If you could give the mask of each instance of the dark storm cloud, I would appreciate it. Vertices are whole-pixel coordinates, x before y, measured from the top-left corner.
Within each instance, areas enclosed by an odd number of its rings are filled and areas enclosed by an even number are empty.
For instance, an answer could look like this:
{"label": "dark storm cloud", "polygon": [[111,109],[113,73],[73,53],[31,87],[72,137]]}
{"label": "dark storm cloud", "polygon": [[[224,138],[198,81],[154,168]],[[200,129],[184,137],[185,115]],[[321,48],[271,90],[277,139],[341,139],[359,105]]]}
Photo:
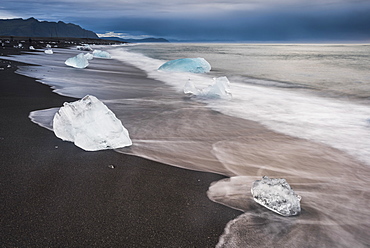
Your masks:
{"label": "dark storm cloud", "polygon": [[289,0],[275,1],[271,0],[255,1],[236,0],[224,1],[218,0],[208,1],[184,0],[162,1],[117,0],[93,1],[81,0],[77,1],[67,0],[52,1],[3,0],[0,9],[0,14],[26,18],[32,16],[39,19],[54,21],[61,20],[68,22],[73,22],[98,33],[109,32],[139,34],[187,40],[257,41],[284,41],[357,40],[370,40],[370,1],[338,1],[313,0],[309,1]]}
{"label": "dark storm cloud", "polygon": [[186,40],[214,40],[235,41],[284,41],[288,40],[295,41],[327,41],[344,40],[348,41],[365,40],[370,38],[370,19],[369,10],[364,10],[353,11],[349,10],[325,11],[305,11],[301,10],[289,11],[280,10],[268,11],[255,13],[251,12],[236,12],[229,15],[225,14],[208,18],[194,18],[190,19],[180,18],[164,19],[166,18],[120,18],[106,23],[103,21],[95,27],[102,31],[111,26],[110,30],[125,31],[139,31],[143,33],[158,36],[171,37]]}

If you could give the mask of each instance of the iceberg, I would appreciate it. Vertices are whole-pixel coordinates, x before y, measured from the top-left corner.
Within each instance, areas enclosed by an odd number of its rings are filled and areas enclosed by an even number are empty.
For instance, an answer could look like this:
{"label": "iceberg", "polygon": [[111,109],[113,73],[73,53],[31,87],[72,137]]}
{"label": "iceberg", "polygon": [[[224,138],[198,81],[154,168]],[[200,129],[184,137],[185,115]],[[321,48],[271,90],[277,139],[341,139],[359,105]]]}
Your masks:
{"label": "iceberg", "polygon": [[56,136],[62,140],[74,142],[75,145],[87,151],[93,151],[119,148],[133,145],[127,130],[122,124],[120,120],[116,118],[115,114],[103,103],[95,97],[90,95],[88,95],[80,100],[70,103],[65,103],[54,116],[53,121],[53,129]]}
{"label": "iceberg", "polygon": [[44,51],[46,55],[47,54],[53,54],[53,50],[52,49],[48,49]]}
{"label": "iceberg", "polygon": [[254,181],[252,185],[251,192],[255,201],[259,204],[274,212],[275,212],[283,216],[292,216],[297,215],[301,212],[300,203],[301,197],[295,193],[285,179],[279,178],[273,178],[271,179],[265,176],[260,180]]}
{"label": "iceberg", "polygon": [[94,57],[103,58],[111,59],[111,56],[108,52],[100,50],[95,50],[94,49],[93,54]]}
{"label": "iceberg", "polygon": [[88,59],[86,58],[84,53],[81,53],[76,56],[68,59],[65,62],[66,65],[71,66],[75,68],[86,68],[89,64]]}
{"label": "iceberg", "polygon": [[213,78],[214,83],[211,85],[205,88],[201,89],[196,88],[194,84],[190,81],[190,78],[188,81],[185,85],[183,90],[185,94],[197,96],[207,98],[215,98],[230,99],[232,96],[229,87],[230,84],[228,79],[224,75],[224,77]]}
{"label": "iceberg", "polygon": [[206,73],[210,71],[211,69],[211,65],[203,58],[185,58],[181,59],[178,59],[169,61],[160,66],[158,69],[159,70],[171,72],[181,72],[202,73]]}

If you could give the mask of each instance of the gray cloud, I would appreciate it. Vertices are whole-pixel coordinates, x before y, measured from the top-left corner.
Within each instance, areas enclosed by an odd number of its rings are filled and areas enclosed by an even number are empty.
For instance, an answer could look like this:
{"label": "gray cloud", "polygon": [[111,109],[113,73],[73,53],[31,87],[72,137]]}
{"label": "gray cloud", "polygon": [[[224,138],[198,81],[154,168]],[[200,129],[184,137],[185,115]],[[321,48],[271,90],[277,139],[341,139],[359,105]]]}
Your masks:
{"label": "gray cloud", "polygon": [[255,41],[314,40],[359,40],[370,39],[370,2],[359,0],[313,0],[309,1],[297,0],[283,0],[279,1],[271,0],[254,1],[238,0],[223,1],[219,0],[191,0],[153,1],[127,0],[123,1],[117,0],[94,1],[88,0],[50,0],[46,1],[12,0],[2,0],[2,7],[0,11],[0,19],[2,12],[11,15],[25,18],[33,16],[43,20],[72,22],[99,33],[110,31],[140,35],[147,35],[185,39]]}

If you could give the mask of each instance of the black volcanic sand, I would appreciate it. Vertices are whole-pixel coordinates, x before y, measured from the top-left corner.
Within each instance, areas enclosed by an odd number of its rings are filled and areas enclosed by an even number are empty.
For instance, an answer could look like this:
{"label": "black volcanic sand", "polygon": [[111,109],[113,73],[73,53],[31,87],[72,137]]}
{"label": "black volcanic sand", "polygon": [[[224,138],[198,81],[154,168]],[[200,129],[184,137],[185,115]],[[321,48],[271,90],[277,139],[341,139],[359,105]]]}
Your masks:
{"label": "black volcanic sand", "polygon": [[[0,179],[0,200],[1,226],[0,241],[1,247],[214,247],[228,222],[240,214],[240,212],[210,201],[207,197],[206,192],[211,182],[222,179],[221,175],[191,171],[173,167],[132,156],[120,154],[113,151],[85,152],[69,142],[64,142],[56,137],[53,133],[31,122],[28,116],[31,111],[35,110],[61,106],[63,102],[77,100],[53,94],[49,87],[38,83],[33,79],[13,73],[19,63],[0,60],[0,164],[1,168]],[[0,48],[3,54],[16,52]]]}
{"label": "black volcanic sand", "polygon": [[[117,44],[128,43],[126,42],[116,41],[100,39],[86,38],[53,38],[31,37],[22,37],[4,36],[0,36],[0,55],[13,54],[20,54],[20,50],[29,51],[29,46],[33,46],[36,49],[45,48],[47,44],[51,45],[52,47],[56,47],[61,48],[79,45],[86,44],[108,45]],[[7,50],[3,50],[4,47]],[[21,47],[18,46],[21,44]]]}

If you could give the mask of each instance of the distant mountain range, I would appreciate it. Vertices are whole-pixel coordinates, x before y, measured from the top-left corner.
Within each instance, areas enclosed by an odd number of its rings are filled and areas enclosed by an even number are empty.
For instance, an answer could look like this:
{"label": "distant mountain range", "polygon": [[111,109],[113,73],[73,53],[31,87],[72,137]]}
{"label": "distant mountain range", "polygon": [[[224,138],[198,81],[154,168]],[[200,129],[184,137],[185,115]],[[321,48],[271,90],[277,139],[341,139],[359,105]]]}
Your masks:
{"label": "distant mountain range", "polygon": [[0,19],[0,36],[11,36],[34,37],[71,38],[87,38],[98,39],[99,37],[94,32],[84,29],[77,25],[69,23],[65,23],[61,21],[57,22],[38,21],[38,20],[34,18],[24,19],[19,18],[15,19]]}
{"label": "distant mountain range", "polygon": [[[0,36],[7,36],[30,37],[59,38],[80,38],[99,39],[96,33],[82,28],[80,26],[70,23],[65,23],[61,21],[57,22],[40,21],[32,17],[28,19],[15,18],[17,19],[0,19]],[[103,37],[100,39],[108,40],[123,42],[140,43],[165,42],[170,42],[163,38],[156,38],[134,39],[124,39],[117,37]]]}
{"label": "distant mountain range", "polygon": [[107,40],[119,41],[123,42],[138,43],[146,43],[163,42],[169,42],[169,41],[163,38],[153,38],[135,39],[124,39],[117,37],[102,37],[102,39]]}

